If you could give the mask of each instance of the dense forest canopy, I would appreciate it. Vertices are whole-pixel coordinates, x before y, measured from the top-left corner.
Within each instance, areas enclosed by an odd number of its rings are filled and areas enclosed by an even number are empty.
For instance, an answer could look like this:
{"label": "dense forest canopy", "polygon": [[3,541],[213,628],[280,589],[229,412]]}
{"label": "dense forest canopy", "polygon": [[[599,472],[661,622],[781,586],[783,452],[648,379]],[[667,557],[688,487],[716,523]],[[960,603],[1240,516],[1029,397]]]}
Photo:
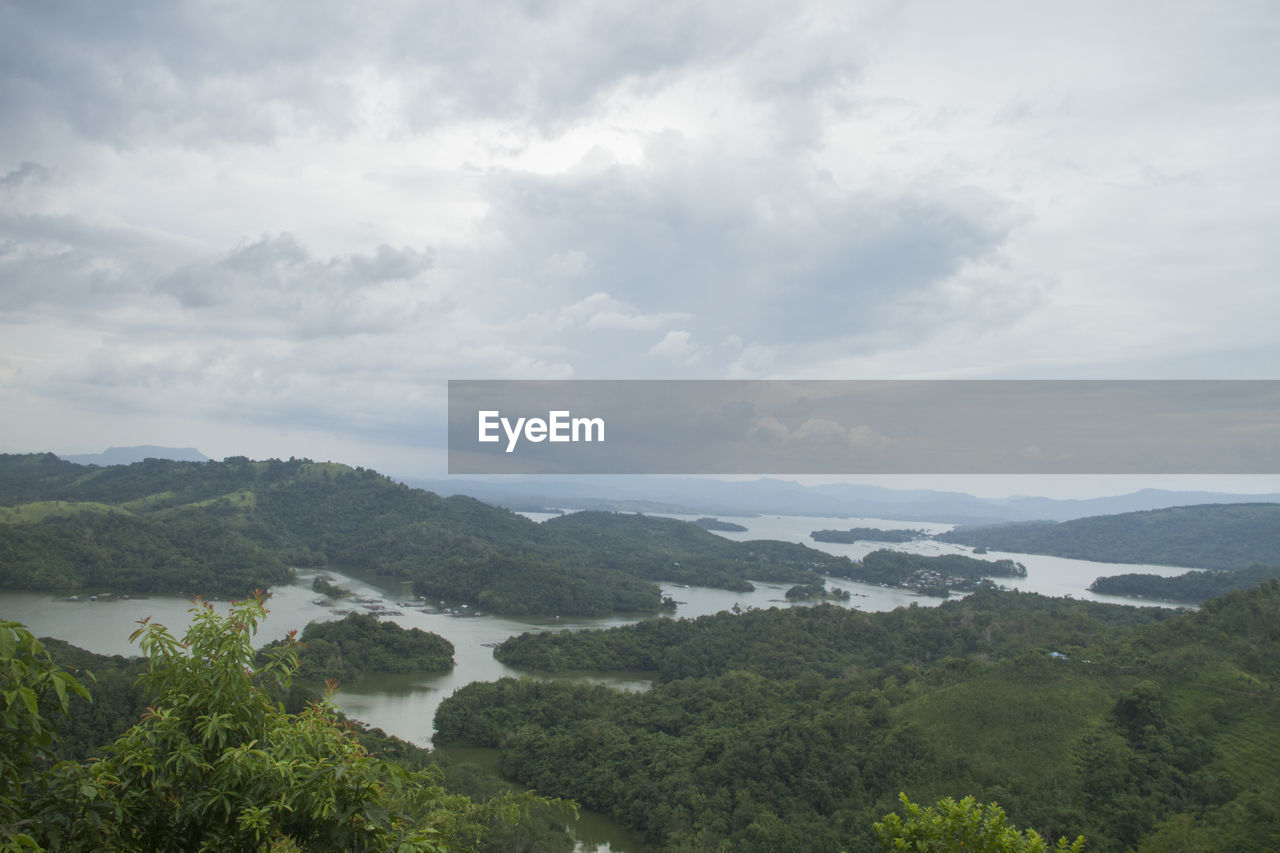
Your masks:
{"label": "dense forest canopy", "polygon": [[707,530],[713,531],[732,532],[746,532],[748,528],[740,524],[733,522],[727,522],[717,518],[711,517],[699,517],[693,523]]}
{"label": "dense forest canopy", "polygon": [[[310,623],[302,630],[298,651],[297,676],[315,682],[324,682],[331,679],[341,682],[355,681],[365,675],[379,673],[445,672],[453,668],[454,645],[439,635],[416,628],[405,629],[391,621],[383,621],[375,615],[352,612],[340,620]],[[268,656],[284,642],[276,641],[266,645],[260,654]]]}
{"label": "dense forest canopy", "polygon": [[1097,578],[1089,587],[1091,591],[1106,594],[1139,597],[1197,604],[1231,591],[1250,588],[1265,580],[1280,577],[1280,564],[1267,566],[1256,564],[1248,568],[1235,571],[1193,571],[1173,577],[1142,573],[1128,573]]}
{"label": "dense forest canopy", "polygon": [[1280,503],[1208,504],[1085,518],[1060,523],[1048,522],[1024,523],[987,527],[962,528],[934,536],[938,540],[1003,551],[1040,554],[1104,562],[1181,566],[1198,569],[1241,570],[1258,563],[1272,565],[1280,562]]}
{"label": "dense forest canopy", "polygon": [[890,529],[859,527],[844,530],[824,529],[810,532],[810,536],[814,541],[849,544],[860,541],[891,542],[895,543],[906,542],[928,537],[924,531],[907,529]]}
{"label": "dense forest canopy", "polygon": [[742,590],[751,590],[750,579],[798,583],[811,571],[839,570],[850,561],[787,542],[732,542],[687,522],[636,515],[593,512],[564,516],[543,524],[464,496],[443,497],[399,484],[371,470],[301,459],[253,461],[238,456],[218,462],[179,462],[152,459],[126,466],[80,466],[46,455],[0,455],[0,588],[62,591],[236,595],[290,581],[292,566],[334,566],[412,581],[416,594],[474,604],[488,611],[511,614],[578,615],[655,611],[661,607],[658,580]]}
{"label": "dense forest canopy", "polygon": [[550,850],[568,850],[569,839],[562,829],[537,842],[547,824],[530,816],[552,804],[529,795],[501,793],[482,802],[445,790],[438,768],[417,769],[369,754],[357,729],[347,726],[323,700],[294,713],[277,700],[287,689],[296,664],[296,649],[285,643],[265,662],[254,652],[252,637],[265,612],[260,599],[237,603],[225,618],[206,605],[197,605],[191,626],[180,639],[159,625],[146,624],[133,634],[145,656],[138,680],[148,703],[147,711],[100,749],[97,760],[51,762],[61,717],[72,713],[72,698],[89,693],[81,681],[53,662],[41,643],[17,623],[0,623],[0,687],[8,698],[0,718],[0,846],[7,850],[132,851],[251,850],[302,851],[360,850],[387,851],[501,850],[535,844]]}
{"label": "dense forest canopy", "polygon": [[1209,601],[1199,613],[1143,609],[988,590],[941,606],[870,614],[828,606],[724,614],[693,620],[652,620],[606,631],[525,635],[505,642],[496,655],[507,664],[545,669],[650,669],[657,677],[649,692],[627,693],[591,685],[511,679],[464,687],[439,708],[436,742],[496,746],[504,770],[550,794],[568,796],[610,813],[663,846],[711,849],[725,841],[740,850],[827,849],[876,850],[872,824],[897,806],[899,791],[926,800],[969,795],[1004,806],[1012,820],[1049,838],[1087,836],[1089,851],[1193,849],[1211,851],[1270,850],[1280,836],[1280,705],[1280,582]]}
{"label": "dense forest canopy", "polygon": [[[1206,601],[1199,613],[1122,607],[986,589],[942,606],[869,614],[830,605],[644,621],[617,630],[513,636],[494,653],[510,666],[549,671],[644,670],[655,675],[651,690],[631,694],[596,685],[512,679],[466,686],[439,707],[436,742],[492,747],[510,776],[609,813],[666,848],[877,850],[877,823],[903,839],[979,814],[977,803],[997,803],[1019,827],[1006,840],[1087,836],[1089,851],[1266,850],[1280,842],[1280,705],[1280,581]],[[244,641],[257,616],[240,609],[224,620],[202,610],[184,646],[161,628],[143,628],[145,661],[94,657],[52,640],[48,645],[66,668],[98,670],[93,705],[19,625],[0,630],[1,846],[31,841],[63,849],[188,849],[194,844],[319,850],[363,844],[370,849],[567,849],[568,839],[545,803],[508,796],[473,774],[452,772],[474,799],[444,787],[428,755],[344,721],[285,687],[299,668],[317,681],[403,667],[447,668],[453,651],[443,639],[363,617],[307,627],[301,647],[282,642],[260,659]],[[658,609],[658,580],[746,589],[754,579],[788,584],[796,596],[826,594],[823,576],[946,589],[1025,573],[1015,561],[877,551],[856,562],[788,542],[733,542],[673,519],[599,512],[564,515],[542,525],[464,497],[440,498],[363,469],[299,460],[140,463],[99,468],[38,456],[0,456],[0,585],[30,589],[236,592],[289,580],[291,567],[332,565],[409,579],[417,593],[511,613],[601,613]],[[1217,520],[1224,561],[1270,548],[1276,506],[1186,507],[1073,527],[1074,546],[1150,561],[1170,526],[1203,532]],[[1234,567],[1233,574],[1199,573],[1167,581],[1190,595],[1267,578],[1276,570]]]}

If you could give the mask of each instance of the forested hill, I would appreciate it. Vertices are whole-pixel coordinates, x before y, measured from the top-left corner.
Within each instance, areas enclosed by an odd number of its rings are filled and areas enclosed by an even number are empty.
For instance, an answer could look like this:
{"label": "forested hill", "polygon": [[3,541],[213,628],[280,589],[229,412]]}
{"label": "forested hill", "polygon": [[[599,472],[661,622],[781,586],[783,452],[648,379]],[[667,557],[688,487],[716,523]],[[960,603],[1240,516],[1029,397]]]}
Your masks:
{"label": "forested hill", "polygon": [[1206,504],[1087,518],[1059,523],[1047,522],[960,529],[934,537],[944,541],[1010,552],[1042,554],[1103,562],[1149,564],[1238,571],[1257,563],[1280,564],[1280,503],[1251,504]]}
{"label": "forested hill", "polygon": [[331,566],[412,580],[417,594],[463,602],[501,613],[586,615],[655,610],[661,605],[657,579],[741,589],[750,588],[749,578],[789,582],[807,579],[810,567],[843,560],[796,544],[730,542],[686,522],[604,513],[566,517],[546,526],[464,496],[443,497],[398,483],[371,470],[301,459],[256,461],[237,456],[218,462],[180,462],[153,459],[125,466],[81,466],[47,455],[0,455],[0,588],[233,595],[289,581],[292,567]]}
{"label": "forested hill", "polygon": [[1032,826],[1048,839],[1085,834],[1089,853],[1184,850],[1228,852],[1278,850],[1280,804],[1280,583],[1271,581],[1183,613],[988,590],[944,605],[868,613],[830,606],[719,614],[692,620],[652,620],[609,630],[524,635],[504,642],[497,655],[507,664],[554,670],[637,668],[655,671],[653,688],[636,694],[590,684],[516,679],[466,685],[439,706],[435,743],[498,747],[503,770],[547,794],[570,796],[629,825],[662,849],[807,850],[883,851],[867,827],[896,805],[901,790],[921,799],[972,794],[981,802],[999,801],[1015,824]]}

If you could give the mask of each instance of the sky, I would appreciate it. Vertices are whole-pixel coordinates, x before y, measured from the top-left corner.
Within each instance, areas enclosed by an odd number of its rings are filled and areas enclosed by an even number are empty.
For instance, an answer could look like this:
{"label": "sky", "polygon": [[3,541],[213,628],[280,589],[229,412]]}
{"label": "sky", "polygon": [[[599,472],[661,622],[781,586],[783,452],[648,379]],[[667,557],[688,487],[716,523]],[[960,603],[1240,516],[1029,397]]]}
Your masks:
{"label": "sky", "polygon": [[[442,474],[447,379],[1276,379],[1280,358],[1280,7],[1272,2],[1008,2],[582,3],[545,1],[472,3],[0,2],[0,451],[86,453],[114,445],[196,446],[210,456],[309,456],[409,475]],[[1272,477],[1244,490],[1280,490]]]}

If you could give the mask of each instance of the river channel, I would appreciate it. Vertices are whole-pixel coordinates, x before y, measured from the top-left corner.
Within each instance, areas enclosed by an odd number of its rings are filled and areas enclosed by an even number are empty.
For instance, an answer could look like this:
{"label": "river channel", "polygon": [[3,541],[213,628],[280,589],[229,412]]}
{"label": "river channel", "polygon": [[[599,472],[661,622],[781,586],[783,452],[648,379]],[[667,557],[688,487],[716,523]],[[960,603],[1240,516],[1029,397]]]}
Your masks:
{"label": "river channel", "polygon": [[[610,627],[633,623],[649,614],[622,615],[600,618],[518,618],[488,615],[457,615],[425,611],[424,602],[415,601],[408,584],[331,570],[299,570],[296,584],[274,588],[268,603],[270,613],[257,639],[262,645],[310,622],[339,618],[339,609],[378,610],[404,628],[417,627],[446,637],[455,646],[455,668],[448,674],[376,676],[342,688],[334,700],[345,713],[419,745],[430,746],[435,711],[442,700],[467,683],[529,674],[494,660],[491,647],[522,632]],[[100,654],[137,654],[127,639],[137,620],[149,617],[179,633],[186,628],[191,601],[174,597],[124,598],[112,596],[98,601],[57,599],[46,593],[0,591],[0,618],[21,621],[39,636],[53,636]],[[748,527],[748,531],[719,534],[734,540],[765,539],[800,542],[827,552],[857,559],[881,547],[926,554],[971,553],[967,547],[925,540],[905,543],[815,543],[808,534],[815,529],[863,527],[923,529],[936,534],[951,525],[874,519],[773,516],[720,518]],[[1086,589],[1096,576],[1136,571],[1165,575],[1182,574],[1185,568],[1112,564],[992,551],[984,559],[1012,558],[1027,566],[1027,578],[998,582],[1026,591],[1128,604],[1171,604],[1095,595]],[[679,602],[674,617],[690,618],[734,608],[787,606],[782,585],[757,583],[754,591],[746,593],[663,584],[663,592]],[[869,611],[883,611],[914,603],[925,607],[942,601],[904,591],[831,578],[828,582],[853,594],[843,606]],[[589,815],[578,836],[592,843],[612,840],[615,849],[638,849],[634,839],[602,817]],[[533,676],[592,681],[627,690],[648,689],[647,673],[617,672]],[[310,585],[318,573],[326,576],[364,601],[324,607]],[[551,514],[525,513],[535,521],[544,521]],[[470,614],[471,609],[444,602],[459,613]],[[226,610],[227,602],[214,602],[215,607]],[[671,516],[691,521],[695,516]]]}

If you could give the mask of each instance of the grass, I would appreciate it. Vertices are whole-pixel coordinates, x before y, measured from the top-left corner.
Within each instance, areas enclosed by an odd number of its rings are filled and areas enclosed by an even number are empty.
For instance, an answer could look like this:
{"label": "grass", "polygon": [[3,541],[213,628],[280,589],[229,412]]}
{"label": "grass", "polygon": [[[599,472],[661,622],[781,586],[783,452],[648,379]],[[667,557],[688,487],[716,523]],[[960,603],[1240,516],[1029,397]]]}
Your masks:
{"label": "grass", "polygon": [[336,475],[353,473],[354,469],[344,464],[331,462],[308,462],[299,467],[298,476],[303,479],[322,479],[325,473]]}
{"label": "grass", "polygon": [[130,501],[121,503],[121,506],[131,511],[140,512],[145,512],[157,508],[157,505],[167,504],[173,501],[175,493],[171,491],[165,491],[156,493]]}
{"label": "grass", "polygon": [[177,514],[181,514],[193,509],[213,507],[221,505],[228,505],[232,508],[244,512],[252,511],[256,506],[257,495],[254,489],[246,488],[222,495],[165,508],[159,515],[168,517]]}
{"label": "grass", "polygon": [[84,513],[117,514],[132,517],[133,513],[123,507],[94,502],[58,501],[39,501],[8,507],[0,507],[0,523],[11,524],[26,524],[37,523],[51,517],[68,517]]}

